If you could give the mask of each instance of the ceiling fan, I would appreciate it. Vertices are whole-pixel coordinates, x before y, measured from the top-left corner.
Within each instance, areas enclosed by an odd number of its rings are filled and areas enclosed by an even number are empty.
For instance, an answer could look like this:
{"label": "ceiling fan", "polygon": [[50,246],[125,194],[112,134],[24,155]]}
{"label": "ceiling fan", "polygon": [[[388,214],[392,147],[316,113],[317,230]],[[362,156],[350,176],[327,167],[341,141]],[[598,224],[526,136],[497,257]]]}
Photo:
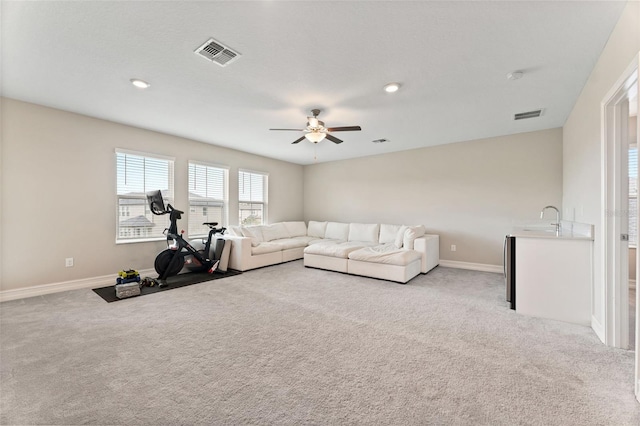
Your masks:
{"label": "ceiling fan", "polygon": [[337,144],[344,142],[328,133],[330,132],[345,131],[361,131],[361,126],[354,126],[334,127],[326,128],[323,121],[318,120],[317,118],[321,111],[319,108],[311,110],[313,116],[308,118],[307,127],[303,129],[270,129],[268,130],[285,131],[302,131],[307,132],[303,136],[291,143],[296,144],[300,142],[305,138],[314,143],[317,143],[321,141],[325,138]]}

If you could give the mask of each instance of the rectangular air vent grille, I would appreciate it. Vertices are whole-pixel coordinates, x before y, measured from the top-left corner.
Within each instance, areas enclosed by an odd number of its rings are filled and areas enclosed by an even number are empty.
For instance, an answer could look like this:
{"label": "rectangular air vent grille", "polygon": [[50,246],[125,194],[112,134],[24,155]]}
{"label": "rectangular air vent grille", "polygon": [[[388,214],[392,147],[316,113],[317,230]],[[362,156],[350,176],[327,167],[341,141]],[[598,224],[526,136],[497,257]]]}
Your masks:
{"label": "rectangular air vent grille", "polygon": [[221,66],[225,66],[240,56],[240,54],[212,38],[206,42],[195,50],[194,52],[212,62],[216,63]]}
{"label": "rectangular air vent grille", "polygon": [[518,113],[514,115],[514,120],[520,120],[540,117],[542,110],[540,109],[538,110],[531,111],[520,113]]}

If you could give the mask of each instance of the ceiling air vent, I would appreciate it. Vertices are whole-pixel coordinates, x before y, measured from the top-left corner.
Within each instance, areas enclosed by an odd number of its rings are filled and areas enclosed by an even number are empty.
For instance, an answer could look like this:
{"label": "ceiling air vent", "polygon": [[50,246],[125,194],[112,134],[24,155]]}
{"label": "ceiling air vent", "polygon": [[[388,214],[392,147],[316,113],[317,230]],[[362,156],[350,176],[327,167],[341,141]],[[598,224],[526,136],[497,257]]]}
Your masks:
{"label": "ceiling air vent", "polygon": [[542,111],[541,109],[537,110],[531,111],[528,112],[518,113],[514,115],[514,120],[520,120],[539,117],[541,115]]}
{"label": "ceiling air vent", "polygon": [[194,52],[212,62],[216,63],[221,66],[225,66],[241,56],[238,52],[234,51],[221,43],[211,38],[206,42],[195,50]]}
{"label": "ceiling air vent", "polygon": [[380,139],[378,139],[371,141],[374,143],[384,143],[389,142],[389,140],[384,138]]}

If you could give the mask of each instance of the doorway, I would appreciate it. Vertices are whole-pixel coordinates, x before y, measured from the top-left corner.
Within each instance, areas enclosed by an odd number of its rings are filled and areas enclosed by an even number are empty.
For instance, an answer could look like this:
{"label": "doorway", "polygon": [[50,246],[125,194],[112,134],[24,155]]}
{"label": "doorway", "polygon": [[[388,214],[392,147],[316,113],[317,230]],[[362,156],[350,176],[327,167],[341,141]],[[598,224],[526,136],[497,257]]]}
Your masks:
{"label": "doorway", "polygon": [[628,335],[627,344],[628,349],[632,350],[636,349],[635,329],[636,309],[636,291],[638,232],[638,134],[637,130],[638,126],[637,119],[638,112],[637,91],[637,81],[631,88],[628,93],[628,114],[626,138],[626,143],[622,147],[627,149],[628,157],[628,218],[629,250],[627,300]]}
{"label": "doorway", "polygon": [[[640,340],[639,310],[638,295],[633,284],[638,281],[638,250],[630,250],[630,236],[632,249],[636,243],[638,226],[637,201],[638,178],[637,173],[638,120],[637,122],[639,56],[636,56],[602,102],[602,217],[602,228],[600,234],[602,238],[603,253],[602,281],[604,317],[605,324],[600,330],[604,341],[607,345],[629,350],[630,344],[636,345]],[[640,351],[635,350],[635,372],[634,385],[636,397],[640,402]],[[632,163],[635,158],[635,172]],[[636,255],[630,259],[630,253]]]}

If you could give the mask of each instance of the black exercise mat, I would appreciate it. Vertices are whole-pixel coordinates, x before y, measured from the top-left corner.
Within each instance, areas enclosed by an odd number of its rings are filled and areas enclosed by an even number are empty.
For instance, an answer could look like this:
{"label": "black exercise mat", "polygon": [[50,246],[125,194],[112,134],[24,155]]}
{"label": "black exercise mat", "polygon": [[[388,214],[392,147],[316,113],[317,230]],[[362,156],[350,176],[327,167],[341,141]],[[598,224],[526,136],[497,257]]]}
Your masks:
{"label": "black exercise mat", "polygon": [[[141,287],[141,296],[174,289],[213,280],[215,280],[240,274],[242,272],[230,269],[225,272],[214,272],[212,275],[206,272],[198,273],[190,273],[182,274],[168,278],[167,280],[168,286],[161,288],[157,286],[151,287]],[[126,299],[120,299],[116,297],[115,290],[115,282],[114,285],[110,286],[93,289],[93,291],[109,303]]]}

